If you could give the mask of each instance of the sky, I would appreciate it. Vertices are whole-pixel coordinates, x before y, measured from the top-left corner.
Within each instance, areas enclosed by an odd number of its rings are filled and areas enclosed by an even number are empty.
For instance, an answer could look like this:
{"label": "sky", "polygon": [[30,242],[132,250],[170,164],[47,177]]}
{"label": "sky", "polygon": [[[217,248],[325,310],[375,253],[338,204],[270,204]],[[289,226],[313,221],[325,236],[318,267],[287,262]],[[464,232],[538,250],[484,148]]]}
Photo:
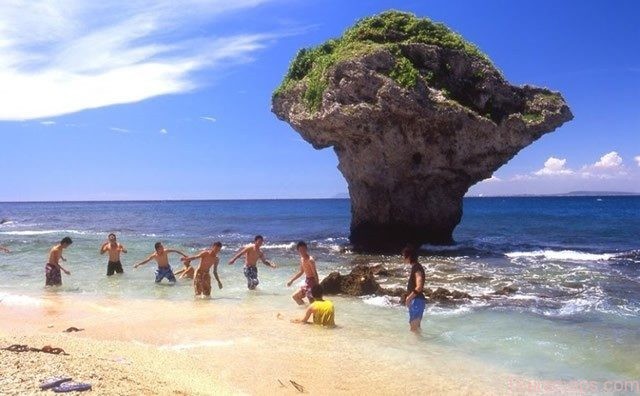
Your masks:
{"label": "sky", "polygon": [[466,1],[200,0],[141,0],[89,2],[80,0],[5,0],[0,3],[0,201],[315,198],[331,197],[347,192],[347,184],[337,168],[337,158],[331,149],[316,151],[270,112],[271,93],[279,84],[297,50],[338,36],[358,19],[390,9],[407,11],[444,23],[480,47],[513,84],[533,84],[562,92],[576,118],[528,147],[488,179],[472,187],[468,195],[543,194],[581,190],[640,191],[640,3],[634,0],[606,1],[514,1],[508,0]]}

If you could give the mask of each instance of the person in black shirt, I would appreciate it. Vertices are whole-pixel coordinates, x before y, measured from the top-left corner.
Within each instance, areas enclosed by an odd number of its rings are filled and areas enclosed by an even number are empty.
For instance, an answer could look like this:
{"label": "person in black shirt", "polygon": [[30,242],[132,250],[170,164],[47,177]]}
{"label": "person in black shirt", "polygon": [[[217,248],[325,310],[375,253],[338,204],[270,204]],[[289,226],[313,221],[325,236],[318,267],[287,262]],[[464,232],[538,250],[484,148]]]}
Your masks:
{"label": "person in black shirt", "polygon": [[423,292],[425,280],[425,272],[423,266],[419,263],[416,250],[412,246],[407,246],[402,252],[404,263],[412,265],[407,287],[407,295],[405,303],[409,310],[409,316],[410,330],[415,332],[420,331],[420,326],[424,311],[426,302],[425,296]]}

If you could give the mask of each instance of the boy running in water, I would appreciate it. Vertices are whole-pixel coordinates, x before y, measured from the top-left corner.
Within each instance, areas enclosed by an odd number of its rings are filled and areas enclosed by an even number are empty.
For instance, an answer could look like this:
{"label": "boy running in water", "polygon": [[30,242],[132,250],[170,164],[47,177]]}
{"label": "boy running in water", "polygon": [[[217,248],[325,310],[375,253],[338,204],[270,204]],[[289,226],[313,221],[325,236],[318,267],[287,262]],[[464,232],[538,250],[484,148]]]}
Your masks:
{"label": "boy running in water", "polygon": [[211,277],[209,271],[212,266],[213,268],[213,273],[218,284],[219,290],[223,287],[218,275],[217,270],[219,259],[217,255],[220,251],[222,247],[222,242],[215,242],[209,250],[205,250],[196,256],[188,257],[182,259],[185,263],[196,259],[200,259],[200,264],[195,272],[194,281],[195,296],[205,295],[204,296],[209,297],[211,293]]}
{"label": "boy running in water", "polygon": [[123,272],[123,268],[120,259],[120,253],[127,253],[126,248],[121,244],[117,242],[115,233],[110,233],[108,236],[108,241],[103,244],[100,249],[100,254],[102,255],[107,252],[109,253],[108,265],[107,270],[107,276],[111,276],[115,273],[122,274]]}
{"label": "boy running in water", "polygon": [[156,260],[157,266],[155,282],[160,283],[165,276],[170,283],[175,283],[176,279],[169,262],[168,253],[176,253],[182,255],[183,257],[187,257],[185,254],[177,250],[164,248],[161,242],[157,242],[155,245],[155,252],[151,254],[148,258],[141,262],[134,265],[134,269],[145,264],[152,260]]}
{"label": "boy running in water", "polygon": [[254,290],[259,283],[258,276],[257,262],[259,258],[265,265],[276,269],[276,265],[266,260],[263,253],[260,249],[264,242],[264,238],[260,235],[254,237],[254,243],[246,246],[239,251],[228,263],[230,265],[234,264],[237,259],[241,256],[245,255],[245,261],[244,274],[247,279],[247,286],[249,290]]}
{"label": "boy running in water", "polygon": [[64,237],[61,242],[50,249],[48,261],[45,267],[45,286],[57,286],[62,285],[61,271],[65,272],[68,275],[72,274],[58,263],[61,260],[65,262],[67,261],[62,255],[63,250],[69,247],[72,243],[71,237]]}
{"label": "boy running in water", "polygon": [[294,281],[301,277],[304,273],[305,277],[305,285],[292,295],[293,300],[299,305],[303,305],[304,303],[303,298],[308,298],[310,303],[314,301],[311,292],[312,289],[319,281],[314,258],[309,255],[307,245],[303,240],[297,243],[296,248],[300,255],[300,269],[291,279],[287,284],[288,288],[292,285]]}

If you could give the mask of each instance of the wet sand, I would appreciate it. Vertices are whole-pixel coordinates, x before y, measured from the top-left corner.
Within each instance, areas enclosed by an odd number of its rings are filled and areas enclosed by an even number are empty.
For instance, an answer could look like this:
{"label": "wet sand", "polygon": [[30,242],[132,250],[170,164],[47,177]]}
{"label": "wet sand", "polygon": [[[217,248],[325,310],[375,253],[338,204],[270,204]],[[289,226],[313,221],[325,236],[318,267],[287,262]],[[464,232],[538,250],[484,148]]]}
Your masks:
{"label": "wet sand", "polygon": [[[93,394],[115,395],[149,394],[299,394],[289,380],[302,385],[308,394],[504,394],[510,375],[439,347],[415,356],[396,355],[389,346],[377,348],[367,339],[366,331],[349,329],[348,318],[337,316],[337,322],[344,327],[331,330],[289,323],[289,319],[299,316],[303,311],[294,307],[288,312],[265,311],[264,304],[221,300],[207,301],[186,301],[99,299],[52,295],[13,305],[0,303],[0,346],[23,344],[40,348],[45,345],[63,348],[70,356],[0,351],[0,370],[3,374],[0,385],[3,394],[37,394],[39,380],[50,376],[65,375],[94,384]],[[86,330],[67,334],[62,330],[72,326]],[[400,342],[411,342],[413,335],[402,335]]]}

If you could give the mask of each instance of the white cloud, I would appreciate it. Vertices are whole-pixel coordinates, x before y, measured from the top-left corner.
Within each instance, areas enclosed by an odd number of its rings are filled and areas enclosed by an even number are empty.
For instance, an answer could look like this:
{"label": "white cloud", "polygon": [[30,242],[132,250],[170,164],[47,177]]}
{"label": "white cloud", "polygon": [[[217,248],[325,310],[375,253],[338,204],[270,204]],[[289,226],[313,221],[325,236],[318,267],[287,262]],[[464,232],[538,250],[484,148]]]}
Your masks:
{"label": "white cloud", "polygon": [[131,132],[128,129],[116,127],[109,127],[110,130],[115,132],[126,133]]}
{"label": "white cloud", "polygon": [[502,181],[502,179],[494,175],[493,175],[489,178],[485,179],[480,182],[485,183],[491,183],[498,182]]}
{"label": "white cloud", "polygon": [[617,152],[613,151],[606,154],[601,157],[593,166],[593,167],[597,168],[606,169],[619,168],[622,164],[623,160]]}
{"label": "white cloud", "polygon": [[162,134],[168,134],[168,133],[167,129],[163,128],[161,129],[160,129],[159,133]]}
{"label": "white cloud", "polygon": [[634,159],[639,167],[640,167],[640,155],[635,157],[634,158]]}
{"label": "white cloud", "polygon": [[41,121],[40,124],[45,126],[49,126],[57,124],[56,123],[56,122],[51,120],[47,120],[45,121]]}
{"label": "white cloud", "polygon": [[627,176],[627,171],[623,163],[622,157],[616,152],[612,151],[602,156],[598,161],[591,165],[585,165],[581,170],[581,176],[587,178],[595,178],[606,179]]}
{"label": "white cloud", "polygon": [[249,9],[272,0],[186,0],[178,2],[171,0],[132,0],[120,2],[108,2],[73,0],[35,0],[27,2],[16,0],[3,0],[0,6],[0,120],[21,120],[55,116],[108,105],[134,102],[160,95],[188,92],[207,82],[193,78],[193,72],[218,68],[252,60],[251,55],[277,36],[270,34],[241,34],[217,37],[202,37],[202,26],[227,13]]}
{"label": "white cloud", "polygon": [[538,176],[555,176],[570,175],[574,174],[574,171],[570,169],[565,167],[567,160],[554,157],[549,157],[545,162],[543,168],[533,173]]}
{"label": "white cloud", "polygon": [[203,120],[212,122],[216,122],[217,120],[216,118],[208,116],[201,116],[203,117],[199,117]]}

